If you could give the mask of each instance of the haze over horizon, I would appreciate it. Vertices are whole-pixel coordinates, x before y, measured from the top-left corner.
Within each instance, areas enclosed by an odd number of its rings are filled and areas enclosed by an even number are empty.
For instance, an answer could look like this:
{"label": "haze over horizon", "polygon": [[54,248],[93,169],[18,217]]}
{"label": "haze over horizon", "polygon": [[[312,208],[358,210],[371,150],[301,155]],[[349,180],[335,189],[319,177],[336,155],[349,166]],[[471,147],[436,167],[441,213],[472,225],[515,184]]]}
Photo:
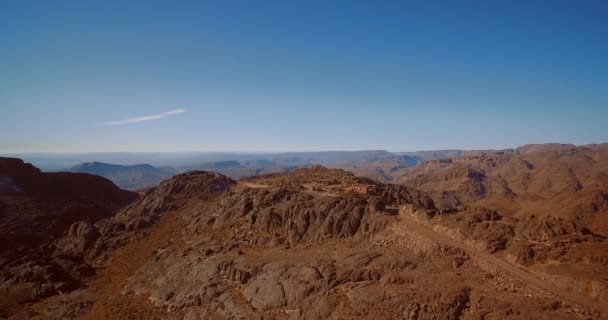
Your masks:
{"label": "haze over horizon", "polygon": [[345,150],[377,150],[404,151],[450,149],[503,149],[531,143],[553,142],[583,144],[607,142],[608,96],[608,5],[605,1],[465,2],[332,2],[312,1],[304,3],[231,1],[227,2],[123,3],[116,1],[92,2],[71,1],[37,2],[8,1],[0,4],[0,107],[0,152],[157,152],[190,151],[271,152]]}
{"label": "haze over horizon", "polygon": [[578,144],[559,142],[530,143],[510,147],[498,148],[447,148],[425,149],[413,149],[393,150],[373,148],[367,149],[334,149],[320,150],[316,149],[306,150],[229,150],[183,150],[161,151],[150,150],[128,151],[116,151],[112,150],[104,151],[13,151],[0,151],[0,156],[9,156],[32,155],[40,154],[41,155],[88,155],[135,154],[202,154],[251,155],[266,155],[298,153],[319,153],[346,152],[344,153],[358,152],[385,151],[391,153],[409,153],[439,151],[477,151],[492,150],[496,151],[505,150],[513,150],[523,146],[532,145],[545,145],[556,144],[580,146],[591,145],[600,145],[607,144],[608,142],[593,142],[582,144]]}

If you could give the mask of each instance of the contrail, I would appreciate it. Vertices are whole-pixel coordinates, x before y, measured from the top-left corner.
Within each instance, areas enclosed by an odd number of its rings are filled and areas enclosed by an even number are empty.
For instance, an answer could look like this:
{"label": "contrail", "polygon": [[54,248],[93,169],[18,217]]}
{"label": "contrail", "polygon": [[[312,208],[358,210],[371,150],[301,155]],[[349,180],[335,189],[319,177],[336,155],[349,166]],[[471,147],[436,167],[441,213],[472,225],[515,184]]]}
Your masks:
{"label": "contrail", "polygon": [[107,122],[100,125],[104,126],[109,126],[120,125],[124,124],[141,122],[154,120],[158,120],[170,116],[184,113],[188,110],[181,108],[172,110],[157,114],[144,116],[134,117],[121,120]]}

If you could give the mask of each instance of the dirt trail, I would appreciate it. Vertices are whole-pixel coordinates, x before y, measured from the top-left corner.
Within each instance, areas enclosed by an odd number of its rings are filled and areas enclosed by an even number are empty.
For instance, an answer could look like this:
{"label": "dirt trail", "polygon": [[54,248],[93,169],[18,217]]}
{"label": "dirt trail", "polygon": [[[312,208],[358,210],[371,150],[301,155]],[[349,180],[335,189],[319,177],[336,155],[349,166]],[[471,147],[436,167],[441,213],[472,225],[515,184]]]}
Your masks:
{"label": "dirt trail", "polygon": [[562,287],[558,286],[506,261],[500,258],[453,239],[428,228],[417,222],[415,220],[404,215],[400,215],[400,219],[399,226],[416,232],[442,245],[447,245],[465,250],[468,254],[489,263],[498,268],[513,275],[526,283],[539,288],[571,302],[597,310],[608,315],[608,304],[600,303],[595,301],[591,298],[586,296],[573,293]]}
{"label": "dirt trail", "polygon": [[237,187],[246,188],[255,188],[253,189],[262,188],[268,188],[269,186],[267,185],[253,182],[245,181],[239,181],[237,185]]}

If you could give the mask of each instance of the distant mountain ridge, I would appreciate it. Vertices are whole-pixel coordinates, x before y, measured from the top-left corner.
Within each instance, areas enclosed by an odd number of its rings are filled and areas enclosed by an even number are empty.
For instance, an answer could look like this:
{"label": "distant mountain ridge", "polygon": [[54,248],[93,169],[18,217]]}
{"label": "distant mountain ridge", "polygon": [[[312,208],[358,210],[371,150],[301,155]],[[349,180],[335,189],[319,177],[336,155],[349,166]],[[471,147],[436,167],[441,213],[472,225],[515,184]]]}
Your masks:
{"label": "distant mountain ridge", "polygon": [[87,173],[101,176],[107,178],[123,189],[135,190],[154,186],[177,173],[175,169],[166,167],[160,168],[148,164],[128,165],[121,165],[98,162],[87,162],[72,167],[65,171],[72,172]]}
{"label": "distant mountain ridge", "polygon": [[[343,169],[358,175],[384,182],[400,183],[403,175],[408,175],[407,170],[429,161],[499,153],[507,155],[532,153],[541,151],[556,150],[566,151],[578,148],[570,144],[530,144],[511,149],[489,150],[463,150],[455,149],[401,152],[390,152],[382,150],[269,153],[172,153],[118,154],[97,154],[98,158],[104,161],[83,162],[72,167],[73,161],[81,159],[91,159],[96,154],[84,155],[50,155],[45,158],[42,154],[28,161],[40,167],[45,162],[55,166],[59,164],[58,159],[63,157],[66,162],[64,171],[81,172],[99,175],[108,178],[120,187],[132,190],[156,186],[163,180],[176,174],[194,170],[215,171],[237,180],[242,178],[272,173],[284,173],[300,168],[310,167],[314,164],[320,164],[326,167]],[[136,159],[147,164],[136,164]]]}

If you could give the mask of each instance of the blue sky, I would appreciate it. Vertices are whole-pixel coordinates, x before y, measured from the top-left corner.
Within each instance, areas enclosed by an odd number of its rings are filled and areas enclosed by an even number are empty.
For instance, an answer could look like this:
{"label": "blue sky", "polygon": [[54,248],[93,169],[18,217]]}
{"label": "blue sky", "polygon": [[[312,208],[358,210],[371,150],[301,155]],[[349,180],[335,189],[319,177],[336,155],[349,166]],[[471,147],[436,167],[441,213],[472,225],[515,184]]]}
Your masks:
{"label": "blue sky", "polygon": [[10,0],[0,2],[0,152],[50,151],[63,152],[118,151],[286,151],[386,149],[392,151],[453,148],[506,148],[528,143],[557,142],[581,144],[608,141],[608,1],[162,1],[32,1]]}

